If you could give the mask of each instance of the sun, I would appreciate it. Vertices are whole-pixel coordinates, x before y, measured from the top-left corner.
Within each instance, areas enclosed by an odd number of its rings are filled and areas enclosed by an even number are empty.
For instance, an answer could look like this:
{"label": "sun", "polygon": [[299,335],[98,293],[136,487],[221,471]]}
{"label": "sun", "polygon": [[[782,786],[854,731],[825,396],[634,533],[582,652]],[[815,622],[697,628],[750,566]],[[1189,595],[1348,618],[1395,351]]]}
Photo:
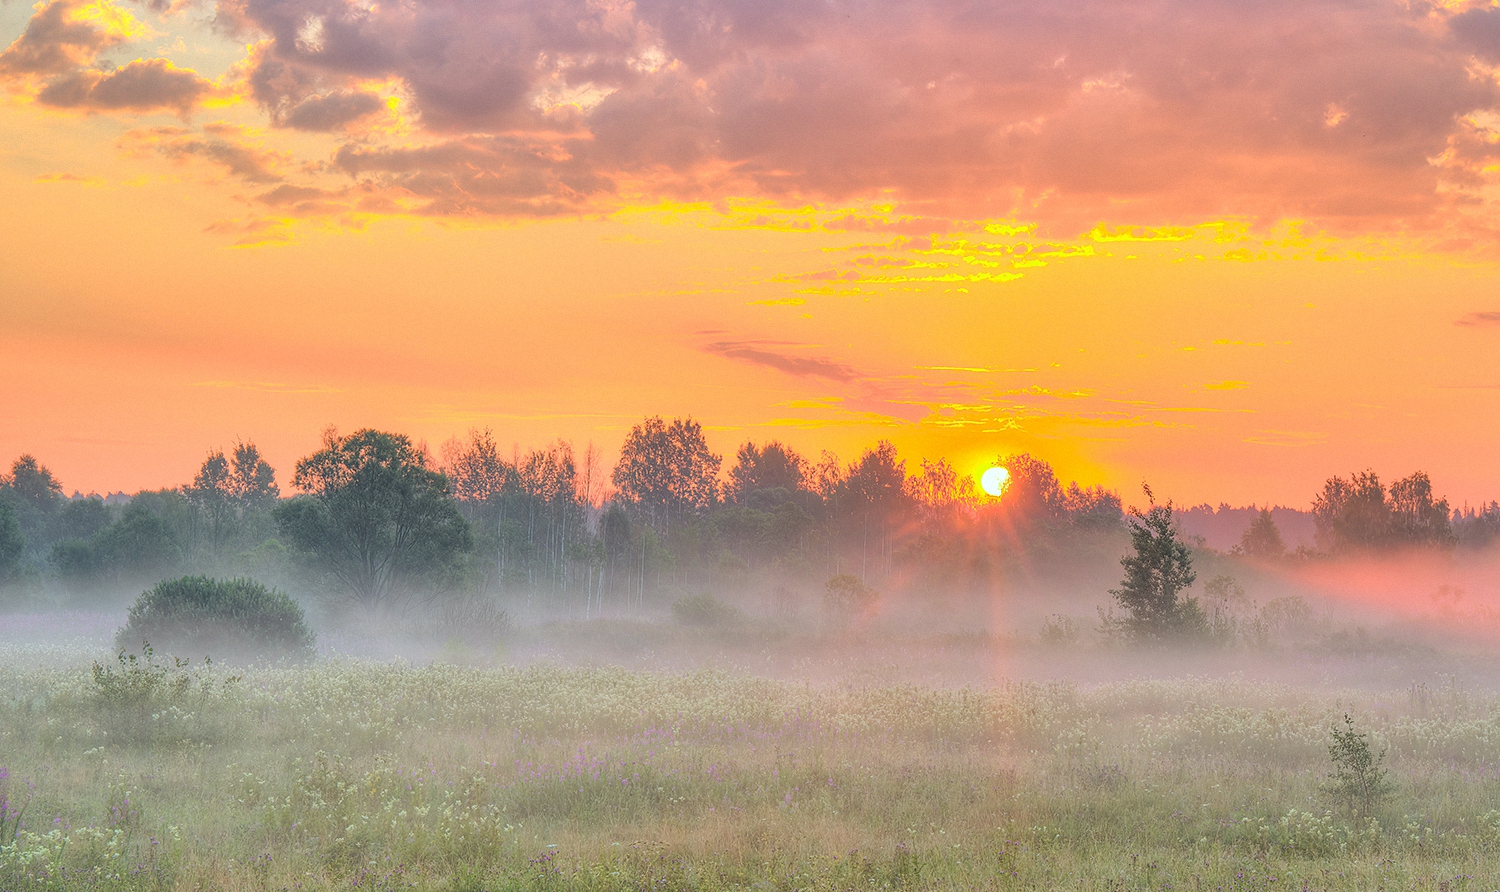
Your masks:
{"label": "sun", "polygon": [[981,477],[981,488],[990,496],[998,498],[1004,493],[1010,477],[1008,470],[1004,467],[994,466],[984,471]]}

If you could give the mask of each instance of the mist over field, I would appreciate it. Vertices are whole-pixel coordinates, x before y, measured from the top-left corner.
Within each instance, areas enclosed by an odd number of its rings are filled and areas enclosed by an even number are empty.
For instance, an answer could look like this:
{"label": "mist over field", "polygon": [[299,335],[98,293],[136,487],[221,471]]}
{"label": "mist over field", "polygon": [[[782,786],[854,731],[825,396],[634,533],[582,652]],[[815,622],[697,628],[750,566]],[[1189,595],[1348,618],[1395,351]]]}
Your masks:
{"label": "mist over field", "polygon": [[0,892],[1147,890],[1500,891],[1500,0],[1109,0],[0,0]]}
{"label": "mist over field", "polygon": [[708,448],[696,421],[647,418],[634,428],[612,469],[564,444],[504,458],[486,430],[446,444],[439,458],[396,433],[334,431],[283,480],[250,443],[210,453],[191,483],[126,499],[71,498],[35,457],[17,459],[0,490],[0,536],[11,543],[0,632],[0,877],[8,889],[1314,888],[1490,888],[1500,843],[1500,509],[1452,510],[1421,471],[1387,485],[1371,472],[1331,477],[1305,509],[1176,507],[1146,486],[1138,497],[1061,482],[1044,459],[999,455],[979,485],[944,461],[909,461],[883,442],[845,463],[827,452],[815,463],[780,443],[744,443],[729,463]]}

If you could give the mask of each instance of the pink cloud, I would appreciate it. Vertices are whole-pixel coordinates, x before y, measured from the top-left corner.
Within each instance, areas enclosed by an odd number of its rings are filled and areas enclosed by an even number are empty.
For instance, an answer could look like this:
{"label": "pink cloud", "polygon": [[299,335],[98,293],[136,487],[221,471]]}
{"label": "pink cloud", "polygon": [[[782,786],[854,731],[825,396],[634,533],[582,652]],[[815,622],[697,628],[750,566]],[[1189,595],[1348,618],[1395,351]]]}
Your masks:
{"label": "pink cloud", "polygon": [[1101,0],[957,5],[930,0],[849,4],[779,0],[638,0],[634,4],[560,0],[450,0],[444,3],[360,4],[323,0],[220,0],[219,20],[265,41],[246,75],[253,95],[277,124],[331,131],[377,109],[377,98],[357,86],[375,80],[402,84],[422,146],[349,143],[336,164],[355,179],[401,188],[430,213],[564,213],[610,199],[627,180],[638,191],[713,199],[732,191],[793,200],[842,200],[885,196],[923,207],[931,216],[1021,216],[1086,221],[1121,215],[1157,219],[1229,214],[1259,218],[1312,217],[1333,225],[1411,228],[1438,225],[1457,202],[1473,206],[1496,150],[1472,118],[1500,101],[1481,64],[1500,58],[1500,26],[1490,12],[1449,13],[1395,0],[1115,3]]}

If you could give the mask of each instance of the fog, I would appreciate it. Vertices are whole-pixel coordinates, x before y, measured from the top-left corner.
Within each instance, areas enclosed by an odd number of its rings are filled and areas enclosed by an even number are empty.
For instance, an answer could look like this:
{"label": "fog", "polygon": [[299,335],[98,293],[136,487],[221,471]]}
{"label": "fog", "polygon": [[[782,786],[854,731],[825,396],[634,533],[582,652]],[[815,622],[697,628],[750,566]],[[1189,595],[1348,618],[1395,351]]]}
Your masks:
{"label": "fog", "polygon": [[1453,512],[1421,471],[1386,485],[1372,471],[1331,477],[1305,508],[1179,506],[1145,486],[1138,497],[1061,482],[1043,458],[997,455],[988,493],[944,460],[907,460],[883,442],[850,461],[804,458],[780,443],[744,444],[726,473],[693,421],[648,419],[633,430],[613,471],[565,443],[504,458],[487,431],[445,445],[441,459],[396,433],[333,431],[290,475],[288,497],[251,443],[211,453],[190,484],[119,500],[66,499],[43,463],[23,455],[0,488],[0,888],[448,889],[1247,888],[1458,888],[1455,878],[1492,879],[1500,802],[1500,505]]}
{"label": "fog", "polygon": [[[896,581],[858,616],[834,612],[795,579],[763,579],[755,589],[702,591],[723,607],[723,615],[701,618],[678,616],[668,593],[627,605],[604,604],[586,619],[578,604],[560,609],[538,594],[514,593],[500,601],[499,624],[444,620],[451,601],[437,591],[414,597],[402,613],[377,622],[314,602],[304,605],[317,638],[318,659],[363,659],[472,666],[610,666],[669,673],[714,669],[822,685],[914,684],[940,687],[985,686],[1012,680],[1062,680],[1091,684],[1182,675],[1234,677],[1310,685],[1378,687],[1461,679],[1471,686],[1492,687],[1500,679],[1500,549],[1357,557],[1308,563],[1266,564],[1199,552],[1199,582],[1187,592],[1204,602],[1204,578],[1231,575],[1242,594],[1235,604],[1213,605],[1247,626],[1276,602],[1305,604],[1306,614],[1220,640],[1142,645],[1110,638],[1101,631],[1100,612],[1118,608],[1109,592],[1120,584],[1118,557],[1105,548],[1086,555],[1086,561],[1016,575],[983,592],[903,588]],[[102,587],[76,596],[85,607],[61,610],[17,610],[0,615],[0,642],[10,655],[58,665],[112,655],[135,589]],[[167,643],[159,653],[197,659],[222,655],[180,651]]]}

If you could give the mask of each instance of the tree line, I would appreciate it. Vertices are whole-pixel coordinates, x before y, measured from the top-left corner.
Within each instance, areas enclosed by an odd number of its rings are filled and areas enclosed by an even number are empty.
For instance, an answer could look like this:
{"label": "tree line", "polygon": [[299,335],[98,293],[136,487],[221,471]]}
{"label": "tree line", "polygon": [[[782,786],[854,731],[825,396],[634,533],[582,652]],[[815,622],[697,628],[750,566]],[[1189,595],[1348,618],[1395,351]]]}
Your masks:
{"label": "tree line", "polygon": [[[793,600],[822,590],[828,580],[847,576],[864,589],[982,591],[1014,572],[1067,566],[1080,551],[1119,553],[1132,531],[1118,493],[1061,481],[1046,460],[1026,454],[996,456],[1010,476],[1004,497],[992,500],[946,459],[909,462],[884,440],[846,462],[828,451],[810,457],[781,442],[744,442],[728,463],[710,448],[697,420],[651,417],[634,426],[607,472],[592,447],[580,453],[566,442],[504,454],[489,429],[447,442],[437,456],[403,435],[382,431],[326,432],[319,448],[295,464],[288,498],[276,484],[276,473],[251,442],[209,453],[191,483],[138,494],[122,507],[94,498],[67,499],[50,471],[31,455],[21,456],[0,479],[0,577],[13,586],[71,594],[142,586],[176,572],[253,576],[384,616],[439,593],[522,598],[533,606],[562,607],[588,615],[640,606],[660,596],[725,588],[759,588]],[[1446,548],[1500,525],[1500,506],[1454,513],[1421,471],[1386,487],[1369,471],[1330,479],[1313,501],[1320,553],[1338,555],[1407,547]],[[1260,511],[1236,550],[1249,559],[1269,561],[1313,556],[1289,554],[1268,511]]]}

